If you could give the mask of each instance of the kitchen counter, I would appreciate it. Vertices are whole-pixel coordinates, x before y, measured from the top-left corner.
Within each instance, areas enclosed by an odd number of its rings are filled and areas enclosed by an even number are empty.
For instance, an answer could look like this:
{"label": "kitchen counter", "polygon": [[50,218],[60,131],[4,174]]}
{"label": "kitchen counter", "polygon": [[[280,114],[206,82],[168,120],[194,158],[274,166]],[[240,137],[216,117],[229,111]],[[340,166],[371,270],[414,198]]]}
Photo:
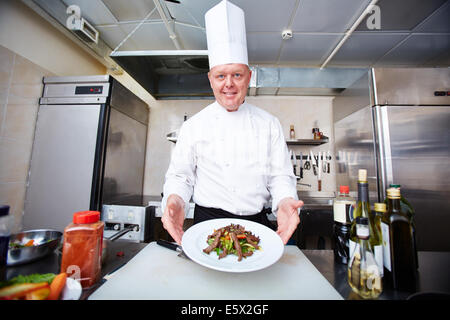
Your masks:
{"label": "kitchen counter", "polygon": [[[418,253],[419,259],[419,275],[417,292],[425,293],[434,292],[438,292],[450,294],[450,275],[447,270],[450,270],[450,252],[425,252],[423,251]],[[308,259],[345,300],[359,299],[359,297],[352,292],[347,282],[347,270],[346,265],[335,264],[333,250],[302,250],[302,252]],[[145,243],[137,243],[118,240],[113,242],[108,243],[108,253],[102,267],[102,280],[95,286],[89,289],[84,289],[81,299],[86,299],[107,280],[103,279],[104,276],[115,271],[130,260],[144,248],[149,244]],[[59,273],[61,255],[58,251],[40,260],[32,263],[14,267],[7,267],[7,280],[19,274],[44,273],[50,272]],[[413,292],[401,292],[386,286],[379,298],[381,300],[401,300],[409,298]]]}
{"label": "kitchen counter", "polygon": [[[107,243],[107,254],[102,264],[101,280],[94,286],[88,289],[83,289],[82,295],[80,299],[86,299],[100,286],[104,283],[104,276],[118,269],[130,260],[141,250],[148,244],[146,243],[139,243],[127,241],[118,240]],[[57,250],[53,253],[48,255],[42,259],[26,264],[6,268],[6,279],[10,279],[18,275],[28,275],[34,273],[54,273],[56,274],[60,272],[61,258],[61,251]]]}
{"label": "kitchen counter", "polygon": [[[426,294],[434,292],[447,294],[447,300],[450,296],[450,274],[448,270],[450,270],[450,252],[440,252],[418,251],[419,266],[416,292],[406,292],[395,290],[388,284],[383,283],[384,287],[382,293],[378,299],[383,300],[402,300],[410,298],[414,294],[414,298],[419,298],[420,294]],[[334,263],[334,254],[332,250],[301,250],[321,273],[345,299],[352,300],[360,300],[359,296],[353,293],[347,282],[347,266],[342,264]]]}
{"label": "kitchen counter", "polygon": [[[227,301],[231,299],[237,301],[251,300],[255,301],[274,300],[342,300],[342,297],[301,251],[297,246],[286,246],[279,261],[267,267],[253,272],[223,272],[207,268],[188,259],[179,257],[177,252],[158,245],[156,242],[151,242],[123,267],[111,275],[107,281],[90,296],[88,300],[159,300],[198,301],[208,300]],[[255,267],[262,261],[255,257]],[[250,261],[240,262],[250,267]],[[225,263],[232,261],[234,257],[229,257]]]}

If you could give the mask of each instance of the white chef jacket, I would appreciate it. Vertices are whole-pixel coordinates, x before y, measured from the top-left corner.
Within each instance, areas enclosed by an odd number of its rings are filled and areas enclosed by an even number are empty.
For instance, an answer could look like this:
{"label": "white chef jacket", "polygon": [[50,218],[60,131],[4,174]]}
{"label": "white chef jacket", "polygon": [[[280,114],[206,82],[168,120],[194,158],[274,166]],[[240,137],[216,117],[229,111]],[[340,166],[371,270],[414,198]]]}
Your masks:
{"label": "white chef jacket", "polygon": [[252,215],[260,212],[272,200],[272,210],[275,214],[280,200],[286,197],[297,199],[296,181],[281,125],[278,119],[267,112],[248,103],[244,102],[237,111],[229,112],[216,101],[205,108],[184,122],[180,130],[176,145],[172,153],[171,160],[166,176],[163,192],[162,208],[163,212],[169,195],[177,194],[185,201],[185,214],[187,214],[191,197],[194,203],[206,207],[219,208],[237,215]]}

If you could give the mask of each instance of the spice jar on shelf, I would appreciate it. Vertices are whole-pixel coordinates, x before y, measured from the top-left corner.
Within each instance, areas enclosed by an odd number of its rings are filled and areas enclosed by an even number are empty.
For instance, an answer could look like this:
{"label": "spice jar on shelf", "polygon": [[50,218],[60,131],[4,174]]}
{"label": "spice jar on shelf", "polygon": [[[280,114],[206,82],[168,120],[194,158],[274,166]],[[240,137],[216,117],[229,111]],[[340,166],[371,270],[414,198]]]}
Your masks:
{"label": "spice jar on shelf", "polygon": [[100,220],[100,212],[96,211],[84,211],[74,213],[72,222],[64,230],[64,240],[62,253],[61,272],[65,272],[70,276],[74,275],[75,279],[79,280],[83,288],[87,288],[92,286],[100,279],[101,269],[101,261],[103,237],[104,222]]}
{"label": "spice jar on shelf", "polygon": [[313,128],[312,131],[314,140],[320,140],[321,138],[321,133],[319,129],[320,128]]}
{"label": "spice jar on shelf", "polygon": [[295,132],[294,125],[290,125],[289,138],[290,140],[294,140],[295,138]]}

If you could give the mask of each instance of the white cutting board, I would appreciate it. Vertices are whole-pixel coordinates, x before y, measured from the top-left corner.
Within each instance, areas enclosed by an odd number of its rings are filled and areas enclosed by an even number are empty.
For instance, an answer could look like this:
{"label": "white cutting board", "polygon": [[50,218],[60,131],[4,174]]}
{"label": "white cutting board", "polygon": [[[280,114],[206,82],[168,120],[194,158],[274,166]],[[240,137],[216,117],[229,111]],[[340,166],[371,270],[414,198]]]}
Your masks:
{"label": "white cutting board", "polygon": [[213,270],[202,266],[194,262],[177,256],[176,252],[160,246],[153,242],[143,249],[91,295],[88,299],[97,300],[129,300],[155,299],[172,300],[223,300],[227,299],[264,300],[287,300],[291,299],[306,300],[343,300],[340,295],[296,246],[285,246],[283,255],[278,262],[265,269],[253,272],[239,273],[230,273]]}

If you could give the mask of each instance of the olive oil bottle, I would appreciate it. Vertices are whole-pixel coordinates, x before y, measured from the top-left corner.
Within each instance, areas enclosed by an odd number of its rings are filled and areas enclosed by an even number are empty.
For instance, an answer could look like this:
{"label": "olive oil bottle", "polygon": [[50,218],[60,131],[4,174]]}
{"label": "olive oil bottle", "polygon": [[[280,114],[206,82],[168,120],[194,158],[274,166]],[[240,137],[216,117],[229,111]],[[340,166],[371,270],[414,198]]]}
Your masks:
{"label": "olive oil bottle", "polygon": [[[400,198],[400,202],[401,210],[409,217],[412,229],[413,241],[414,244],[415,258],[416,269],[418,269],[418,258],[417,251],[415,225],[415,211],[411,204],[408,201],[404,196],[400,190],[401,195]],[[401,190],[401,185],[397,184],[390,184],[389,188],[395,188]],[[384,202],[387,206],[388,201],[387,197]]]}
{"label": "olive oil bottle", "polygon": [[384,263],[384,276],[387,281],[391,283],[394,289],[409,291],[414,291],[416,287],[416,270],[415,249],[411,223],[407,213],[402,211],[400,199],[401,199],[400,189],[396,188],[390,188],[387,190],[388,208],[387,212],[383,215],[381,223],[383,241]]}
{"label": "olive oil bottle", "polygon": [[350,229],[349,246],[349,252],[352,252],[358,240],[356,232],[356,218],[359,217],[367,218],[369,222],[368,226],[370,235],[369,240],[375,256],[375,260],[377,263],[380,273],[383,274],[383,253],[382,238],[380,233],[376,232],[376,228],[371,212],[369,197],[369,188],[367,180],[367,170],[361,168],[358,172],[358,198],[355,206],[355,210],[353,211],[352,222]]}

